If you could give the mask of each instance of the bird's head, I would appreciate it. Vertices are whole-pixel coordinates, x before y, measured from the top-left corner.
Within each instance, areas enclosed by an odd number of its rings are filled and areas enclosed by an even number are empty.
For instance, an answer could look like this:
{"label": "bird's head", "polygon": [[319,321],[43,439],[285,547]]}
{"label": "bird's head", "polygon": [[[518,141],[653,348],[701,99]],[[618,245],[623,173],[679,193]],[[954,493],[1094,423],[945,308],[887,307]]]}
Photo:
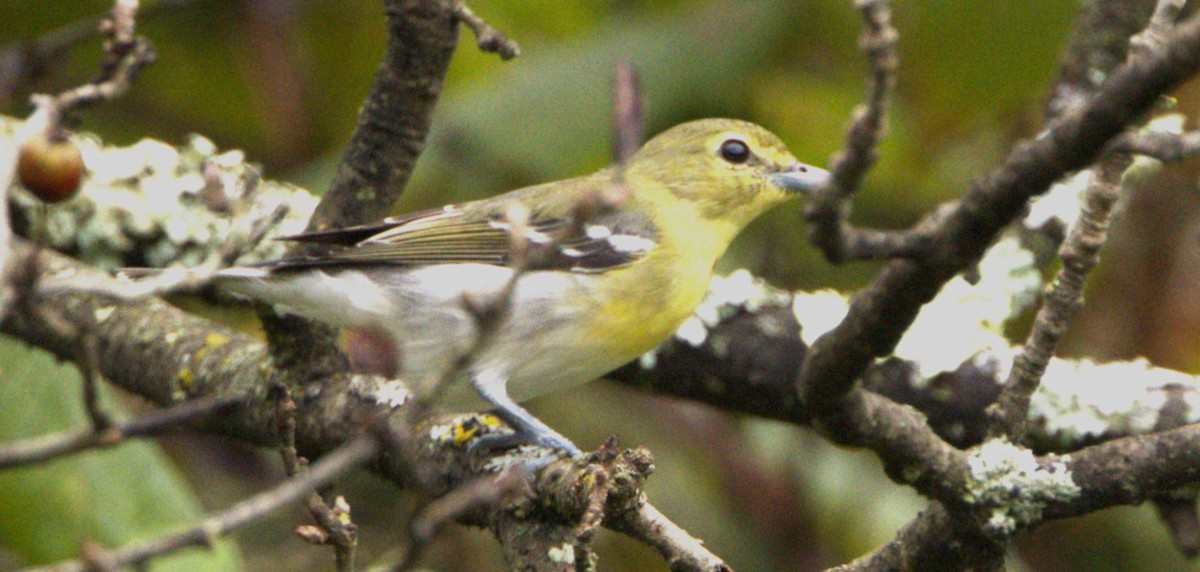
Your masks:
{"label": "bird's head", "polygon": [[793,196],[807,192],[827,183],[830,176],[828,171],[799,162],[776,135],[753,123],[729,119],[703,119],[678,125],[652,138],[631,158],[626,168],[627,176],[650,179],[666,187],[680,203],[691,205],[699,216],[719,223],[734,235],[761,213]]}

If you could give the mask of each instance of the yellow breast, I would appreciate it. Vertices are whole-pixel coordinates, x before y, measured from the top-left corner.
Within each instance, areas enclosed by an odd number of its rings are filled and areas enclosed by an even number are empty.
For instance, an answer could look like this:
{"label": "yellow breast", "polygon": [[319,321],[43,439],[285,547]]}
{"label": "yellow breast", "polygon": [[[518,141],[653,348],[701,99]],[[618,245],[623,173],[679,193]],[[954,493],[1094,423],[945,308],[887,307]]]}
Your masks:
{"label": "yellow breast", "polygon": [[603,343],[623,363],[655,348],[673,334],[694,311],[707,292],[715,262],[723,251],[725,241],[710,236],[703,237],[659,236],[662,241],[692,239],[702,242],[713,241],[714,245],[696,248],[696,243],[689,249],[663,248],[664,244],[630,266],[612,271],[606,277],[606,288],[592,322],[590,337]]}

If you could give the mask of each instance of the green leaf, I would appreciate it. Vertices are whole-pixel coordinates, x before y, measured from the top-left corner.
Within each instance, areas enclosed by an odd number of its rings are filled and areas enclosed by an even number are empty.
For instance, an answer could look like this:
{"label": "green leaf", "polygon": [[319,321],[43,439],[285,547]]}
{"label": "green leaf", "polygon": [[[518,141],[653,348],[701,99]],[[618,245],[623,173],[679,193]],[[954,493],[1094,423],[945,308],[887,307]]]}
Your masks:
{"label": "green leaf", "polygon": [[[107,450],[82,453],[35,465],[0,472],[0,549],[24,564],[40,564],[78,557],[81,544],[88,540],[110,548],[192,526],[204,513],[185,479],[152,441],[135,441]],[[82,402],[79,375],[72,366],[56,363],[48,354],[28,349],[11,340],[0,340],[0,443],[88,425]],[[234,541],[222,540],[211,550],[191,549],[152,561],[150,571],[218,571],[241,570],[241,557]],[[104,408],[114,414],[123,414],[115,399],[105,395]]]}

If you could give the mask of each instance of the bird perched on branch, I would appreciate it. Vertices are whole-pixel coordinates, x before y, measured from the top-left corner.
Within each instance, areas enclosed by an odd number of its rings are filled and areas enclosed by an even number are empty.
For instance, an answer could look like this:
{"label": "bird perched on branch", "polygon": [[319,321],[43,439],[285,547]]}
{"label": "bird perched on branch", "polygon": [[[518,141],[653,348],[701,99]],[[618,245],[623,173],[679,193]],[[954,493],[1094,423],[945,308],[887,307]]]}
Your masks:
{"label": "bird perched on branch", "polygon": [[709,119],[680,124],[650,140],[625,163],[586,176],[521,189],[487,199],[389,218],[373,224],[287,237],[311,245],[321,253],[219,271],[218,282],[229,290],[340,327],[380,333],[391,343],[399,377],[419,387],[443,384],[441,409],[491,407],[516,433],[489,436],[495,440],[532,442],[577,456],[579,449],[516,402],[592,380],[658,346],[688,318],[704,296],[715,264],[737,234],[755,217],[790,197],[827,183],[828,172],[799,163],[776,136],[756,125],[737,120]]}

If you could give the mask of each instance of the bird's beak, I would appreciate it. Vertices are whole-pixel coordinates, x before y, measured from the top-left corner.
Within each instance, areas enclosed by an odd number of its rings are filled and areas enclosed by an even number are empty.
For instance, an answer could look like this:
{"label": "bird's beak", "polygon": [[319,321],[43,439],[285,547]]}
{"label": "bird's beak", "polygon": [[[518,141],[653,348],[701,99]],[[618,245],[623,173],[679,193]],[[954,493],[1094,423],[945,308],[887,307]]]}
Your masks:
{"label": "bird's beak", "polygon": [[824,169],[796,162],[779,172],[768,175],[773,184],[782,189],[799,192],[809,192],[830,182],[831,176],[829,172]]}

